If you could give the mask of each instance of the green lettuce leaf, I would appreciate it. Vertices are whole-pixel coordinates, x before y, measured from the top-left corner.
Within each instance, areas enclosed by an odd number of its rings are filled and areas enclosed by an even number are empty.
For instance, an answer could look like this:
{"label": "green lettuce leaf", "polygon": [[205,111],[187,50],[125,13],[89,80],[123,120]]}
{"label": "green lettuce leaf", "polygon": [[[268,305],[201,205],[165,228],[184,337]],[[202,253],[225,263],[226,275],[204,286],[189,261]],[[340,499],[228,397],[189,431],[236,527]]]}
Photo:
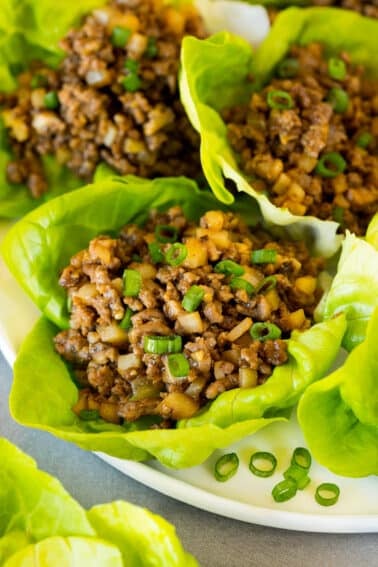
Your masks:
{"label": "green lettuce leaf", "polygon": [[197,567],[197,561],[183,549],[173,526],[160,517],[134,505],[121,501],[95,506],[87,512],[66,492],[58,480],[37,468],[35,461],[5,439],[0,438],[0,453],[2,457],[2,466],[0,470],[0,564],[6,567],[83,567],[88,565],[102,567],[167,567]]}
{"label": "green lettuce leaf", "polygon": [[249,80],[251,73],[255,79],[254,88],[259,88],[268,81],[276,65],[285,55],[293,43],[306,44],[313,41],[325,42],[329,53],[337,53],[342,49],[347,50],[354,62],[364,64],[369,72],[378,73],[378,22],[353,12],[329,8],[312,8],[306,9],[290,8],[279,15],[266,39],[254,53],[246,41],[228,33],[219,33],[205,40],[188,37],[184,39],[181,55],[182,66],[180,80],[181,98],[191,122],[201,137],[201,161],[206,178],[218,199],[229,204],[234,201],[234,195],[225,187],[224,178],[232,180],[239,191],[249,194],[256,200],[267,224],[279,227],[281,231],[289,232],[294,238],[305,238],[316,252],[326,257],[332,256],[340,244],[340,238],[336,233],[338,225],[332,221],[322,221],[310,216],[302,217],[291,214],[288,210],[275,207],[264,194],[255,191],[239,168],[237,158],[233,152],[227,138],[227,129],[219,110],[248,101],[253,86]]}
{"label": "green lettuce leaf", "polygon": [[316,315],[318,319],[327,319],[341,312],[345,313],[347,320],[347,329],[343,341],[343,345],[349,352],[364,340],[368,323],[374,310],[378,305],[378,249],[367,241],[376,239],[376,221],[378,214],[369,227],[369,237],[366,241],[348,233],[343,241],[342,250],[338,265],[337,272],[328,291],[323,297],[317,309]]}
{"label": "green lettuce leaf", "polygon": [[[208,411],[172,430],[150,430],[145,419],[131,425],[121,426],[107,423],[102,420],[87,422],[81,420],[70,410],[77,400],[78,392],[66,365],[54,349],[53,336],[61,329],[69,326],[65,291],[58,285],[58,275],[73,254],[87,246],[90,239],[100,233],[113,233],[129,222],[143,223],[151,209],[165,210],[173,204],[179,204],[190,219],[196,219],[210,208],[219,208],[219,203],[210,192],[200,191],[193,182],[182,178],[159,179],[152,181],[135,178],[105,177],[100,182],[56,199],[31,212],[10,230],[3,243],[4,258],[14,275],[48,319],[42,317],[24,342],[14,367],[14,379],[10,402],[13,417],[21,423],[47,430],[86,449],[101,451],[119,457],[141,460],[154,456],[167,466],[178,468],[202,463],[216,448],[224,447],[270,423],[269,417],[276,411],[293,405],[308,384],[324,375],[337,354],[345,329],[345,322],[342,316],[317,325],[301,334],[294,334],[289,342],[290,360],[286,367],[276,368],[272,378],[265,385],[252,390],[235,390],[231,397],[236,396],[237,402],[228,405],[229,393],[222,394]],[[234,209],[242,214],[247,222],[254,225],[255,213],[252,200],[247,197],[235,203]]]}
{"label": "green lettuce leaf", "polygon": [[378,473],[378,359],[377,355],[378,325],[378,309],[377,307],[368,325],[365,340],[351,352],[343,366],[326,378],[308,388],[299,402],[298,411],[298,419],[309,448],[317,461],[336,473],[345,476],[360,477]]}

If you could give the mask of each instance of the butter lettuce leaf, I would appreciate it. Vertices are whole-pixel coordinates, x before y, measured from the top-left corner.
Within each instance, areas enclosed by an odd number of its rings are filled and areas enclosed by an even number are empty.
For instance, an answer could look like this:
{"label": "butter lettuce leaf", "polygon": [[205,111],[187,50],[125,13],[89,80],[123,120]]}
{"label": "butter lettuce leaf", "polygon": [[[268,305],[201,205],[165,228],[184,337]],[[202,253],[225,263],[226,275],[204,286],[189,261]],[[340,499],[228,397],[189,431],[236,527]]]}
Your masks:
{"label": "butter lettuce leaf", "polygon": [[[248,194],[256,201],[266,222],[280,232],[287,232],[295,238],[305,238],[316,252],[326,257],[332,256],[339,247],[341,240],[337,233],[338,223],[331,221],[322,221],[314,217],[302,217],[291,214],[288,210],[275,207],[264,194],[257,192],[239,168],[237,156],[232,150],[227,138],[227,128],[221,117],[220,111],[225,108],[244,103],[248,100],[253,89],[259,89],[269,80],[277,64],[285,55],[293,43],[305,44],[318,40],[326,45],[328,53],[337,53],[341,50],[347,50],[353,61],[365,65],[369,73],[378,74],[378,62],[376,57],[371,55],[378,52],[378,22],[350,11],[328,8],[289,8],[278,15],[265,41],[254,52],[246,41],[229,33],[219,33],[205,40],[188,37],[184,39],[181,56],[182,66],[180,80],[181,98],[191,122],[201,136],[201,159],[204,172],[210,186],[219,200],[230,205],[234,200],[234,195],[225,187],[225,178],[233,181],[237,190]],[[254,76],[254,84],[249,80]]]}
{"label": "butter lettuce leaf", "polygon": [[368,325],[365,340],[350,353],[343,366],[326,378],[309,387],[299,402],[298,411],[298,419],[309,448],[316,460],[337,474],[354,477],[360,477],[378,473],[378,360],[377,351],[378,329],[378,309],[377,307]]}

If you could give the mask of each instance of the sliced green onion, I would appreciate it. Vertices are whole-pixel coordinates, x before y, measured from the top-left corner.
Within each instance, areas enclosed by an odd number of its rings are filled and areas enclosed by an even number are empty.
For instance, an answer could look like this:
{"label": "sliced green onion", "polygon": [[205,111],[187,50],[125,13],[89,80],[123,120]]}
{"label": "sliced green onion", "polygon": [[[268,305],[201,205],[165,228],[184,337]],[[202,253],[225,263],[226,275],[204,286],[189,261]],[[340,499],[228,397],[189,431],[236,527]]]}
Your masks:
{"label": "sliced green onion", "polygon": [[277,464],[277,459],[272,453],[260,451],[253,454],[250,459],[249,466],[250,471],[255,475],[261,477],[268,477],[272,476],[276,468]]}
{"label": "sliced green onion", "polygon": [[164,243],[173,243],[177,240],[179,232],[176,226],[168,225],[157,225],[155,228],[155,236],[157,241]]}
{"label": "sliced green onion", "polygon": [[317,487],[315,494],[315,498],[318,503],[323,506],[330,506],[335,504],[338,500],[340,493],[340,489],[336,484],[330,483],[323,483]]}
{"label": "sliced green onion", "polygon": [[220,482],[224,482],[228,480],[235,475],[238,469],[239,465],[239,459],[236,453],[230,453],[224,455],[217,460],[215,464],[214,473],[216,480]]}
{"label": "sliced green onion", "polygon": [[334,220],[340,224],[343,225],[344,221],[344,215],[345,211],[342,207],[338,206],[336,206],[333,210],[332,215]]}
{"label": "sliced green onion", "polygon": [[290,478],[282,481],[275,485],[272,491],[272,496],[276,502],[283,502],[288,500],[294,497],[297,491],[297,483]]}
{"label": "sliced green onion", "polygon": [[55,91],[51,91],[47,93],[46,93],[43,100],[44,100],[44,106],[49,109],[53,110],[59,107],[59,101],[57,93]]}
{"label": "sliced green onion", "polygon": [[214,265],[214,271],[217,273],[222,273],[226,275],[230,275],[239,276],[243,275],[245,272],[244,268],[235,262],[231,260],[223,260]]}
{"label": "sliced green onion", "polygon": [[140,90],[142,84],[141,80],[138,76],[138,75],[134,73],[130,73],[125,77],[121,80],[121,82],[125,90],[129,92],[136,92],[136,91]]}
{"label": "sliced green onion", "polygon": [[277,259],[277,251],[273,249],[260,249],[258,250],[252,251],[251,255],[251,259],[252,263],[257,264],[271,263],[275,263]]}
{"label": "sliced green onion", "polygon": [[250,334],[252,339],[262,341],[279,339],[281,336],[281,331],[279,327],[272,323],[257,322],[252,325],[250,329]]}
{"label": "sliced green onion", "polygon": [[337,152],[332,152],[323,155],[319,160],[315,168],[315,173],[323,177],[329,178],[333,178],[342,173],[345,169],[347,164],[341,154]]}
{"label": "sliced green onion", "polygon": [[158,50],[155,37],[149,37],[148,40],[147,47],[145,52],[145,56],[149,58],[155,58],[158,53]]}
{"label": "sliced green onion", "polygon": [[362,132],[364,133],[360,134],[356,141],[356,145],[362,149],[366,149],[373,140],[374,138],[372,134],[368,132]]}
{"label": "sliced green onion", "polygon": [[67,309],[69,313],[71,312],[73,303],[72,296],[68,295],[67,298]]}
{"label": "sliced green onion", "polygon": [[151,260],[154,263],[160,263],[164,261],[164,255],[162,251],[161,250],[160,246],[157,242],[153,242],[148,244],[148,247]]}
{"label": "sliced green onion", "polygon": [[246,291],[248,295],[252,295],[254,293],[255,289],[253,285],[249,282],[241,278],[236,277],[231,280],[230,284],[229,284],[231,289],[236,290],[240,289]]}
{"label": "sliced green onion", "polygon": [[346,67],[345,63],[342,59],[338,58],[330,58],[328,62],[328,70],[329,76],[333,79],[337,80],[341,80],[345,79],[346,75]]}
{"label": "sliced green onion", "polygon": [[171,335],[169,336],[145,336],[143,345],[145,353],[157,354],[179,353],[182,349],[182,340],[181,336],[177,335]]}
{"label": "sliced green onion", "polygon": [[338,87],[333,87],[335,88],[331,88],[327,96],[327,100],[331,105],[336,113],[344,113],[348,109],[349,101],[349,97],[346,91]]}
{"label": "sliced green onion", "polygon": [[297,447],[294,451],[291,459],[291,463],[292,465],[296,465],[306,470],[307,470],[311,467],[312,459],[311,455],[307,448],[301,447]]}
{"label": "sliced green onion", "polygon": [[98,410],[92,409],[94,410],[86,410],[84,409],[80,411],[79,416],[83,421],[89,421],[97,419],[100,417],[99,414]]}
{"label": "sliced green onion", "polygon": [[291,479],[295,481],[298,489],[302,490],[310,483],[310,479],[306,471],[308,470],[294,464],[292,464],[284,473],[284,479]]}
{"label": "sliced green onion", "polygon": [[190,370],[190,366],[188,361],[184,354],[179,353],[177,354],[171,354],[167,357],[169,372],[174,377],[184,377],[188,375]]}
{"label": "sliced green onion", "polygon": [[172,244],[169,248],[165,254],[165,260],[169,265],[174,266],[179,266],[186,259],[188,252],[187,247],[183,244],[175,242],[177,243]]}
{"label": "sliced green onion", "polygon": [[117,26],[112,30],[111,38],[111,42],[114,47],[117,47],[121,48],[125,47],[127,42],[132,34],[132,30],[128,28]]}
{"label": "sliced green onion", "polygon": [[123,292],[124,296],[129,297],[134,297],[138,296],[142,283],[142,279],[141,274],[137,270],[131,269],[126,269],[123,274],[124,289]]}
{"label": "sliced green onion", "polygon": [[277,278],[274,276],[269,276],[265,278],[264,278],[257,287],[256,292],[259,293],[266,293],[276,287],[277,283]]}
{"label": "sliced green onion", "polygon": [[182,300],[182,305],[187,312],[193,312],[197,310],[203,299],[205,291],[199,286],[193,285],[185,294]]}
{"label": "sliced green onion", "polygon": [[46,76],[41,74],[37,74],[33,76],[30,82],[30,85],[33,90],[35,88],[47,86],[48,82],[48,80]]}
{"label": "sliced green onion", "polygon": [[134,312],[128,307],[124,316],[119,325],[121,329],[128,330],[132,328],[132,322],[131,317],[133,316]]}
{"label": "sliced green onion", "polygon": [[139,63],[137,60],[131,59],[127,59],[124,64],[124,67],[129,71],[132,73],[137,74],[139,69]]}
{"label": "sliced green onion", "polygon": [[286,110],[290,109],[294,107],[294,102],[290,94],[285,91],[279,90],[273,90],[268,92],[267,97],[267,103],[269,107],[273,109]]}
{"label": "sliced green onion", "polygon": [[299,63],[296,58],[288,57],[280,62],[277,68],[277,73],[278,77],[283,78],[292,78],[298,75],[299,69]]}
{"label": "sliced green onion", "polygon": [[132,260],[133,261],[137,263],[141,263],[142,261],[142,260],[141,256],[137,254],[133,254],[131,258]]}

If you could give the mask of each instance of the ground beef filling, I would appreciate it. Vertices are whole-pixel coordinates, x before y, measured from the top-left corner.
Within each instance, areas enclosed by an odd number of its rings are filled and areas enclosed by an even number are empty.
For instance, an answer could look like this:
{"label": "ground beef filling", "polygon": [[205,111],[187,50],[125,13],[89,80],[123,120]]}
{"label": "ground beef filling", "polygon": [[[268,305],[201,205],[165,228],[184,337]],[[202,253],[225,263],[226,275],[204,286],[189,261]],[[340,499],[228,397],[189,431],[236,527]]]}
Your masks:
{"label": "ground beef filling", "polygon": [[295,215],[313,215],[321,219],[333,219],[359,235],[364,234],[369,221],[378,208],[378,159],[377,155],[378,119],[378,106],[377,83],[363,78],[363,69],[352,65],[347,54],[341,53],[338,58],[327,59],[320,44],[311,44],[305,47],[293,46],[288,56],[277,68],[276,76],[261,92],[253,94],[247,105],[225,110],[223,115],[227,124],[230,143],[240,159],[241,167],[257,190],[267,192],[272,202],[279,207],[286,207]]}
{"label": "ground beef filling", "polygon": [[[71,366],[81,387],[79,400],[73,410],[83,418],[93,410],[106,420],[117,423],[123,420],[130,422],[147,415],[155,417],[154,427],[172,427],[176,420],[192,416],[206,403],[228,389],[239,387],[254,387],[266,381],[276,367],[288,361],[286,340],[294,329],[303,330],[311,326],[314,307],[320,298],[316,279],[324,261],[310,257],[304,243],[273,240],[264,232],[249,229],[235,214],[209,210],[197,224],[188,221],[178,206],[163,214],[153,213],[144,229],[129,224],[122,229],[118,238],[100,236],[90,242],[89,248],[76,254],[61,274],[60,283],[67,290],[71,307],[70,328],[55,336],[55,348]],[[130,273],[139,275],[139,285],[130,296]],[[165,344],[162,351],[152,352],[145,340]],[[181,342],[174,355],[163,351],[175,341]],[[168,237],[174,237],[175,243],[160,242]],[[197,300],[187,303],[194,289]],[[175,373],[171,363],[179,363],[179,371]]]}
{"label": "ground beef filling", "polygon": [[160,0],[111,1],[106,7],[96,10],[83,20],[81,27],[70,31],[60,44],[66,54],[59,68],[55,71],[37,64],[19,77],[19,89],[11,95],[2,96],[3,118],[8,131],[14,159],[7,167],[8,180],[12,183],[26,183],[35,198],[49,190],[40,157],[53,153],[60,163],[66,165],[81,178],[90,180],[98,163],[104,161],[121,174],[133,174],[145,177],[177,175],[198,176],[201,172],[198,151],[199,143],[197,135],[187,119],[179,99],[177,80],[181,40],[187,34],[204,37],[203,23],[194,8],[186,6],[180,9],[163,6]]}

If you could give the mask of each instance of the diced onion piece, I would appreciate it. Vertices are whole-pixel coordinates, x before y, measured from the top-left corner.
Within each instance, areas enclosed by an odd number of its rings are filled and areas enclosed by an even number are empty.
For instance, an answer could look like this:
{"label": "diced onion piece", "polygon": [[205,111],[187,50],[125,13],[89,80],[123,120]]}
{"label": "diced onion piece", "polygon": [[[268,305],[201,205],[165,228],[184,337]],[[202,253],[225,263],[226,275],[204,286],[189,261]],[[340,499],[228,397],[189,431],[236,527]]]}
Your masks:
{"label": "diced onion piece", "polygon": [[180,326],[185,334],[202,333],[204,329],[203,326],[203,322],[198,311],[190,313],[184,313],[180,315],[177,320]]}
{"label": "diced onion piece", "polygon": [[229,374],[234,370],[233,363],[229,362],[230,361],[219,360],[214,363],[214,376],[216,380],[220,380],[224,378],[228,374]]}
{"label": "diced onion piece", "polygon": [[202,221],[203,225],[207,226],[210,231],[221,231],[223,227],[225,218],[224,214],[220,211],[209,211],[203,216]]}
{"label": "diced onion piece", "polygon": [[172,392],[165,397],[162,401],[160,405],[160,410],[163,415],[167,415],[175,420],[184,419],[190,418],[192,416],[198,411],[199,407],[199,403],[189,396],[183,393],[179,392]]}
{"label": "diced onion piece", "polygon": [[317,285],[317,281],[315,277],[309,276],[302,276],[304,277],[300,277],[295,280],[295,287],[300,291],[306,294],[307,295],[311,295],[315,292]]}
{"label": "diced onion piece", "polygon": [[124,330],[120,328],[117,324],[112,324],[108,326],[101,326],[97,328],[99,334],[101,339],[101,341],[115,345],[119,345],[123,344],[128,341],[128,333]]}
{"label": "diced onion piece", "polygon": [[252,267],[247,266],[243,266],[245,270],[245,272],[242,277],[251,284],[256,288],[263,279],[263,274],[258,270]]}
{"label": "diced onion piece", "polygon": [[222,355],[224,360],[231,362],[236,365],[239,363],[240,355],[240,351],[233,349],[225,351],[224,351]]}
{"label": "diced onion piece", "polygon": [[116,126],[109,126],[103,140],[104,145],[110,148],[115,140],[117,133],[117,129],[114,127]]}
{"label": "diced onion piece", "polygon": [[280,304],[280,299],[277,290],[273,288],[265,294],[265,299],[269,304],[273,311],[277,309],[279,309],[278,308]]}
{"label": "diced onion piece", "polygon": [[142,263],[134,262],[129,265],[130,269],[133,269],[137,271],[141,274],[142,279],[154,279],[156,275],[157,271],[155,267],[151,264],[147,263]]}
{"label": "diced onion piece", "polygon": [[240,368],[239,371],[239,384],[241,388],[252,388],[257,386],[257,382],[258,376],[257,371],[250,368]]}
{"label": "diced onion piece", "polygon": [[183,266],[187,268],[192,269],[203,266],[207,263],[207,248],[198,238],[190,237],[185,240],[185,244],[187,249],[187,255],[185,260]]}
{"label": "diced onion piece", "polygon": [[128,354],[118,356],[117,366],[119,371],[122,372],[129,370],[131,368],[139,368],[141,365],[141,359],[136,354],[132,353]]}
{"label": "diced onion piece", "polygon": [[293,312],[286,316],[282,319],[282,323],[284,324],[286,330],[290,330],[297,329],[301,328],[305,321],[305,317],[304,310],[301,308],[294,312]]}
{"label": "diced onion piece", "polygon": [[223,231],[211,232],[210,234],[210,238],[216,246],[217,248],[222,250],[226,250],[230,247],[231,241],[229,235],[229,231],[221,230]]}
{"label": "diced onion piece", "polygon": [[201,376],[189,384],[185,391],[186,394],[193,398],[198,398],[200,394],[204,388],[207,382],[207,378],[205,376]]}
{"label": "diced onion piece", "polygon": [[246,317],[228,333],[227,338],[228,341],[233,342],[240,338],[244,333],[248,332],[252,324],[252,319],[248,317]]}
{"label": "diced onion piece", "polygon": [[95,85],[101,85],[103,82],[105,75],[104,77],[104,72],[99,70],[91,70],[86,73],[85,77],[87,84],[92,86]]}
{"label": "diced onion piece", "polygon": [[74,297],[78,297],[84,300],[89,300],[95,297],[97,293],[96,285],[93,283],[87,283],[80,287],[78,291],[74,294],[73,295]]}

